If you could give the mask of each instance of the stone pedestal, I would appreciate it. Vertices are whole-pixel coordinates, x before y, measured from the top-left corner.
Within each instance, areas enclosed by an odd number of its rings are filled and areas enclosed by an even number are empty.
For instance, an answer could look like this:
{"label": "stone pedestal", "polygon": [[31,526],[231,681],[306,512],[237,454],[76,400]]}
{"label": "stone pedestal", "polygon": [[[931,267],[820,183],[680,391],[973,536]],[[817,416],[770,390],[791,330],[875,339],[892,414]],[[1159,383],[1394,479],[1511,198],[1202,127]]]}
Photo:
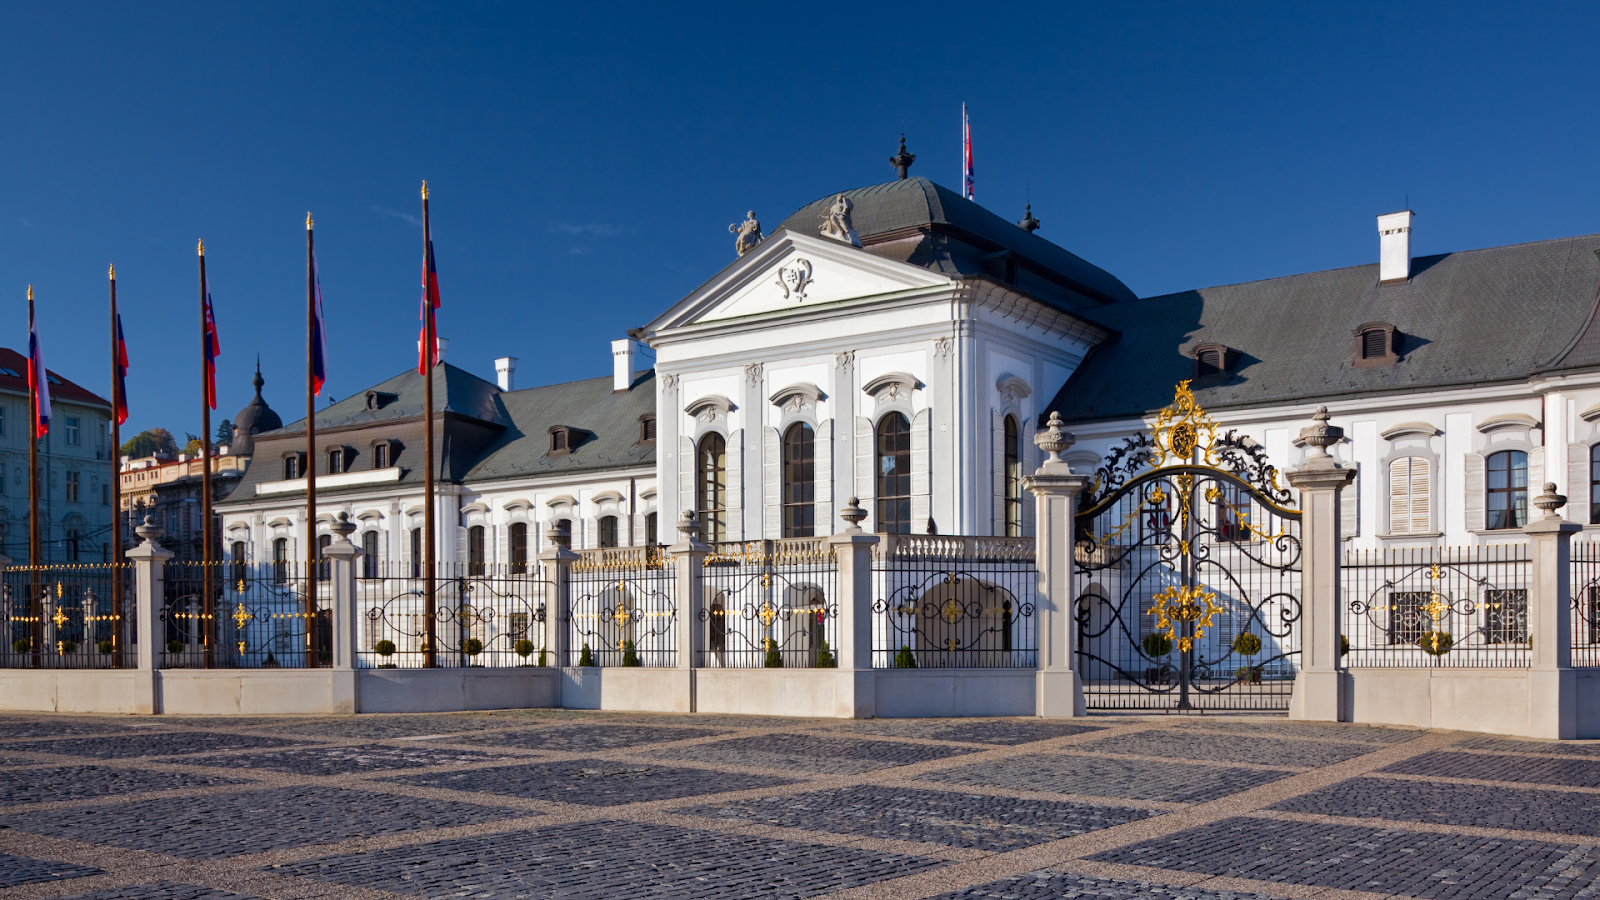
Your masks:
{"label": "stone pedestal", "polygon": [[1531,562],[1531,586],[1528,608],[1528,627],[1532,641],[1529,677],[1529,736],[1541,738],[1570,739],[1578,737],[1577,674],[1571,663],[1572,632],[1571,628],[1570,541],[1583,527],[1567,521],[1556,511],[1566,504],[1566,497],[1555,493],[1555,485],[1550,482],[1533,502],[1544,514],[1523,529],[1528,536]]}
{"label": "stone pedestal", "polygon": [[827,538],[828,544],[834,548],[837,567],[837,647],[833,648],[836,662],[842,678],[836,682],[837,708],[856,718],[868,718],[877,715],[876,680],[872,657],[873,622],[872,555],[879,540],[876,535],[865,533],[860,524],[868,515],[856,498],[852,498],[840,512],[840,517],[848,524],[844,531]]}
{"label": "stone pedestal", "polygon": [[356,656],[359,646],[360,611],[357,604],[356,566],[363,552],[349,539],[356,526],[348,519],[348,514],[341,512],[331,528],[335,536],[329,547],[324,550],[324,556],[330,560],[330,599],[332,611],[332,662],[330,708],[332,712],[354,714],[359,708]]}
{"label": "stone pedestal", "polygon": [[146,516],[144,524],[134,529],[142,542],[126,552],[125,556],[135,564],[132,605],[135,610],[135,636],[137,667],[135,678],[133,706],[136,714],[160,714],[160,661],[164,652],[165,636],[161,615],[164,595],[164,564],[175,555],[158,544],[165,532],[152,516]]}
{"label": "stone pedestal", "polygon": [[1325,450],[1343,438],[1343,430],[1328,424],[1327,408],[1318,408],[1313,425],[1301,431],[1301,439],[1313,449],[1306,465],[1288,474],[1289,484],[1300,491],[1302,568],[1300,634],[1301,656],[1290,705],[1290,718],[1317,721],[1351,721],[1353,711],[1351,681],[1343,666],[1340,651],[1342,597],[1340,579],[1341,572],[1340,495],[1356,475],[1355,469],[1339,465]]}
{"label": "stone pedestal", "polygon": [[1023,488],[1035,495],[1038,639],[1039,650],[1036,695],[1037,715],[1044,717],[1077,717],[1087,715],[1081,680],[1076,667],[1078,629],[1073,614],[1074,588],[1074,520],[1078,495],[1087,484],[1087,476],[1075,474],[1060,455],[1074,443],[1074,437],[1063,430],[1059,415],[1053,412],[1046,429],[1035,435],[1035,444],[1050,455],[1033,475],[1023,480]]}

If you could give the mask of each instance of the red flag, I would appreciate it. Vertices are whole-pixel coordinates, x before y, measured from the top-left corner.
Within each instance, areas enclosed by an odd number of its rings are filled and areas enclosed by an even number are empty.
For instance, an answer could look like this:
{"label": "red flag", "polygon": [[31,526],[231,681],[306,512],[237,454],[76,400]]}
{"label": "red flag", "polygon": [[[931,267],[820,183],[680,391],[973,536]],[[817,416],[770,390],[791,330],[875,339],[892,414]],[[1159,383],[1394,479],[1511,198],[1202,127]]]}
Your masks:
{"label": "red flag", "polygon": [[206,376],[206,402],[211,410],[217,409],[216,390],[216,357],[220,355],[217,327],[214,319],[212,301],[207,281],[205,308],[205,328],[204,341]]}
{"label": "red flag", "polygon": [[119,425],[125,424],[129,415],[126,395],[125,380],[126,371],[129,366],[120,312],[116,319],[117,341],[116,382],[116,420]]}
{"label": "red flag", "polygon": [[42,349],[33,317],[32,302],[32,289],[30,284],[28,291],[30,321],[29,344],[30,355],[28,377],[30,391],[36,402],[37,417],[31,426],[31,437],[36,440],[43,437],[48,433],[51,414],[51,406],[49,388],[49,377],[42,355]]}
{"label": "red flag", "polygon": [[430,369],[439,364],[436,321],[434,311],[440,308],[441,304],[437,273],[432,244],[430,239],[427,246],[427,252],[424,263],[423,278],[424,291],[421,302],[422,331],[419,340],[419,359],[418,370],[420,375],[427,375]]}

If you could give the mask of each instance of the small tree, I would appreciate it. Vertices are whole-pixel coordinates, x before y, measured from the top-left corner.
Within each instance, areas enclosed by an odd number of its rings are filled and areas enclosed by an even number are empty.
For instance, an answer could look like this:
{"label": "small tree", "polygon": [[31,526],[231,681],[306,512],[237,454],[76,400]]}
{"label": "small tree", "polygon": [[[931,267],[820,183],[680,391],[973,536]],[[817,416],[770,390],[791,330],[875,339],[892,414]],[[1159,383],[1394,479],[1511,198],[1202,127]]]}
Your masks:
{"label": "small tree", "polygon": [[765,641],[767,646],[764,662],[763,664],[765,668],[779,668],[783,667],[783,663],[781,655],[775,642],[769,638]]}
{"label": "small tree", "polygon": [[917,668],[916,660],[913,653],[908,645],[903,645],[896,654],[893,661],[893,668],[904,668],[908,669]]}
{"label": "small tree", "polygon": [[641,664],[633,641],[624,641],[622,645],[623,650],[622,667],[640,667]]}
{"label": "small tree", "polygon": [[217,426],[214,438],[214,442],[218,444],[224,444],[231,443],[233,438],[233,426],[230,420],[225,419]]}
{"label": "small tree", "polygon": [[837,668],[837,663],[836,658],[834,654],[830,649],[828,644],[825,640],[820,643],[815,663],[815,667],[820,668]]}
{"label": "small tree", "polygon": [[581,646],[580,657],[578,663],[578,667],[594,667],[596,664],[590,646],[586,643]]}
{"label": "small tree", "polygon": [[541,647],[539,651],[537,666],[542,668],[547,666],[547,659],[546,654],[547,652],[545,648]]}

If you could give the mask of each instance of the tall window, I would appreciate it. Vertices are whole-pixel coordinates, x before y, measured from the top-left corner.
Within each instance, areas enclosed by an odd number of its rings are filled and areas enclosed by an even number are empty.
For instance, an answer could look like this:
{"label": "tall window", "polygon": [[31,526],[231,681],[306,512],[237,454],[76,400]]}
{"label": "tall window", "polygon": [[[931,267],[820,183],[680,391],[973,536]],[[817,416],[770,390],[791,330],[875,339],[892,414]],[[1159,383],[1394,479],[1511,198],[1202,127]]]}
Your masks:
{"label": "tall window", "polygon": [[1591,485],[1590,512],[1591,524],[1600,524],[1600,444],[1596,444],[1590,451]]}
{"label": "tall window", "polygon": [[67,444],[75,446],[80,443],[80,419],[73,417],[67,417],[65,420],[65,435]]}
{"label": "tall window", "polygon": [[1503,451],[1489,456],[1487,462],[1487,475],[1486,504],[1488,529],[1513,529],[1525,526],[1527,519],[1527,454],[1521,451]]}
{"label": "tall window", "polygon": [[598,521],[598,545],[602,548],[612,548],[618,546],[618,518],[614,516],[602,516]]}
{"label": "tall window", "polygon": [[1003,452],[1004,462],[1004,519],[1005,535],[1011,537],[1022,537],[1023,502],[1021,482],[1022,478],[1018,425],[1015,418],[1009,415],[1004,418]]}
{"label": "tall window", "polygon": [[246,551],[246,544],[242,541],[234,541],[231,545],[231,580],[236,587],[241,586],[247,576]]}
{"label": "tall window", "polygon": [[372,451],[372,467],[375,469],[381,469],[389,466],[390,446],[386,443],[378,443],[373,446]]}
{"label": "tall window", "polygon": [[274,582],[278,584],[284,584],[288,582],[288,539],[280,537],[273,540],[273,574]]}
{"label": "tall window", "polygon": [[910,490],[910,427],[905,415],[893,411],[879,422],[877,437],[877,485],[878,530],[882,532],[908,534],[912,532]]}
{"label": "tall window", "polygon": [[317,551],[317,576],[318,580],[326,581],[331,579],[331,564],[326,554],[327,549],[331,546],[332,539],[331,535],[324,534],[319,536],[316,543]]}
{"label": "tall window", "polygon": [[1217,479],[1215,486],[1215,494],[1209,494],[1213,499],[1215,510],[1214,526],[1217,539],[1224,541],[1246,540],[1248,536],[1249,497],[1243,489],[1236,485]]}
{"label": "tall window", "polygon": [[812,537],[815,531],[815,445],[813,428],[805,423],[795,423],[787,429],[783,442],[782,472],[783,538]]}
{"label": "tall window", "polygon": [[66,498],[67,502],[78,502],[80,498],[80,473],[72,471],[66,472]]}
{"label": "tall window", "polygon": [[645,515],[645,541],[647,546],[653,546],[659,543],[658,525],[657,512],[652,512]]}
{"label": "tall window", "polygon": [[362,550],[363,554],[362,569],[362,578],[372,579],[379,577],[378,571],[379,567],[378,556],[379,536],[377,531],[370,530],[363,533],[362,538]]}
{"label": "tall window", "polygon": [[515,522],[510,525],[509,530],[510,571],[515,574],[523,574],[527,572],[528,550],[527,534],[528,530],[527,522]]}
{"label": "tall window", "polygon": [[76,562],[80,560],[80,535],[77,529],[73,528],[67,530],[66,534],[67,556],[69,561]]}
{"label": "tall window", "polygon": [[485,573],[485,528],[480,525],[470,527],[468,531],[468,557],[469,575],[480,576]]}
{"label": "tall window", "polygon": [[412,528],[410,534],[411,564],[411,577],[416,578],[422,577],[423,561],[423,528]]}
{"label": "tall window", "polygon": [[711,543],[724,541],[726,532],[727,477],[725,440],[720,434],[708,434],[701,440],[697,457],[698,472],[696,498],[697,510],[701,520],[704,541]]}
{"label": "tall window", "polygon": [[1407,457],[1390,462],[1390,534],[1419,534],[1429,532],[1431,523],[1430,508],[1430,464],[1427,459],[1416,457]]}
{"label": "tall window", "polygon": [[6,492],[5,479],[6,469],[4,463],[0,463],[0,495],[4,495]]}
{"label": "tall window", "polygon": [[[102,490],[102,506],[110,506],[110,483],[101,484]],[[0,471],[0,494],[4,494],[3,485],[3,471]]]}
{"label": "tall window", "polygon": [[335,448],[328,452],[328,464],[327,468],[328,474],[333,475],[339,474],[345,471],[344,450]]}
{"label": "tall window", "polygon": [[284,480],[292,480],[299,477],[298,459],[294,456],[289,456],[284,458],[283,470],[284,476]]}

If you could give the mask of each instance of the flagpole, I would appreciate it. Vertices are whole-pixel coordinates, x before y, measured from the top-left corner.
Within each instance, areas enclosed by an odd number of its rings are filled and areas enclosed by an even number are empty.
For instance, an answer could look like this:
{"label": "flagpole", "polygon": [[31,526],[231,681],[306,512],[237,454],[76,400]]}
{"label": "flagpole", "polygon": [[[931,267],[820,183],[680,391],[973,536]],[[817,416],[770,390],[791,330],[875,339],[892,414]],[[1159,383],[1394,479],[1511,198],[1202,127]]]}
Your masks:
{"label": "flagpole", "polygon": [[111,447],[112,458],[111,491],[112,524],[111,533],[111,582],[112,666],[122,668],[123,637],[122,592],[122,566],[124,562],[121,535],[122,521],[120,479],[120,411],[125,401],[121,395],[120,348],[118,337],[118,313],[114,265],[109,267],[111,373],[112,384]]}
{"label": "flagpole", "polygon": [[431,258],[431,233],[429,213],[429,195],[425,180],[421,191],[424,233],[424,330],[420,352],[427,371],[424,377],[425,411],[425,441],[424,568],[424,616],[425,630],[424,667],[432,668],[436,666],[435,600],[435,517],[434,404],[433,389],[434,349],[437,345],[435,318],[433,314],[429,265]]}
{"label": "flagpole", "polygon": [[316,565],[320,556],[316,525],[316,480],[317,454],[314,417],[315,413],[315,347],[315,287],[313,222],[309,210],[306,221],[307,275],[306,366],[307,452],[306,477],[307,481],[306,502],[306,517],[308,537],[305,602],[305,618],[307,630],[307,667],[315,665],[315,630],[314,623],[318,572]]}
{"label": "flagpole", "polygon": [[[38,474],[37,469],[38,391],[45,388],[37,383],[40,377],[33,356],[37,349],[30,347],[30,382],[34,382],[34,389],[29,391],[29,452],[28,461],[29,483],[29,548],[31,636],[32,666],[37,669],[42,663],[43,614],[38,570],[40,548],[38,518]],[[29,284],[27,292],[30,337],[36,337],[33,289]]]}
{"label": "flagpole", "polygon": [[214,612],[211,529],[212,502],[211,489],[210,395],[213,376],[209,357],[211,336],[207,320],[208,304],[205,254],[202,240],[197,247],[200,282],[200,324],[202,372],[202,466],[201,490],[202,504],[202,636],[205,669],[214,667],[214,648],[213,644]]}

